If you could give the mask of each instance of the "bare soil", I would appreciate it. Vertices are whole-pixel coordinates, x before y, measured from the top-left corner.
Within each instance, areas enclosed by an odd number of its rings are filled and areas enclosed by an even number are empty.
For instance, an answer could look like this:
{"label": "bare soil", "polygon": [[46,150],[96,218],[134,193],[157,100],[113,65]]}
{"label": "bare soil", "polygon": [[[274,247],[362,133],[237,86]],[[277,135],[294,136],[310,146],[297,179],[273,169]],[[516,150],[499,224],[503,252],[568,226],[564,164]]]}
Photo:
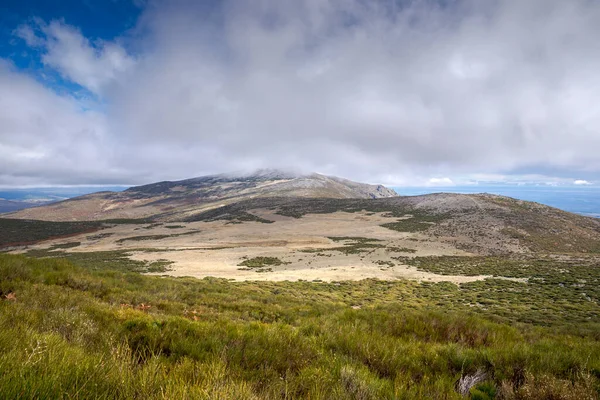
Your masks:
{"label": "bare soil", "polygon": [[[62,250],[70,252],[86,252],[120,250],[131,251],[131,259],[151,261],[160,260],[172,261],[171,270],[165,273],[174,276],[189,276],[201,278],[209,276],[238,280],[309,280],[335,281],[374,278],[387,280],[406,279],[462,283],[486,278],[486,276],[449,276],[422,272],[404,264],[394,257],[437,256],[468,256],[472,254],[456,247],[451,243],[421,232],[398,232],[379,226],[384,223],[399,220],[384,213],[357,212],[353,213],[341,212],[326,214],[308,214],[299,219],[276,214],[269,209],[250,210],[253,215],[275,222],[271,223],[250,222],[236,223],[225,221],[150,224],[144,225],[119,225],[103,230],[101,235],[83,234],[65,239],[49,241],[29,248],[40,249],[71,242],[82,242],[79,246]],[[245,268],[239,263],[255,257],[275,257],[282,261],[282,265],[260,268]],[[359,247],[347,251],[343,250],[358,243],[369,243],[373,246]]]}

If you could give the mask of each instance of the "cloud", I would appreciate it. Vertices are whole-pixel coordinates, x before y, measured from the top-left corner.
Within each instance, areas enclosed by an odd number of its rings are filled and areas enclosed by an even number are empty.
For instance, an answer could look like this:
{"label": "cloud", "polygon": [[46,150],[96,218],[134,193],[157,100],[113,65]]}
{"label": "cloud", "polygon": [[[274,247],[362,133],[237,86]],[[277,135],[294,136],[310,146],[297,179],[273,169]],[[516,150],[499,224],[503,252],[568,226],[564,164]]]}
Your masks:
{"label": "cloud", "polygon": [[586,180],[575,180],[573,183],[576,185],[591,185],[592,183]]}
{"label": "cloud", "polygon": [[37,35],[32,26],[25,24],[18,26],[13,33],[16,36],[24,40],[28,46],[33,47],[40,47],[44,45],[44,39]]}
{"label": "cloud", "polygon": [[3,186],[47,183],[48,184],[79,184],[86,181],[109,182],[130,179],[131,172],[119,169],[111,154],[114,141],[107,129],[106,116],[93,110],[82,110],[78,101],[70,97],[57,95],[32,78],[17,71],[15,67],[5,61],[0,61],[0,182]]}
{"label": "cloud", "polygon": [[442,178],[430,178],[428,182],[428,185],[437,186],[453,186],[454,182],[450,178],[446,177]]}
{"label": "cloud", "polygon": [[[79,29],[57,20],[20,27],[15,34],[42,51],[41,61],[66,79],[85,87],[100,97],[98,104],[79,105],[72,99],[61,98],[61,112],[46,114],[36,133],[25,113],[46,105],[29,93],[24,101],[28,105],[13,124],[22,126],[45,152],[55,148],[53,133],[73,141],[70,152],[94,153],[87,159],[65,152],[52,161],[58,171],[65,171],[65,179],[95,184],[102,174],[113,176],[113,183],[141,183],[161,179],[183,178],[205,173],[261,167],[297,167],[361,180],[406,183],[427,181],[481,174],[510,176],[513,171],[558,170],[561,174],[594,180],[600,173],[599,145],[600,55],[596,50],[600,29],[600,3],[583,0],[482,1],[464,0],[442,4],[433,0],[395,3],[379,1],[265,0],[254,2],[227,1],[214,3],[177,0],[148,2],[134,30],[111,42],[84,37]],[[25,153],[15,158],[9,171],[29,170],[30,179],[48,180],[57,178],[44,168],[34,169]],[[0,144],[13,136],[0,122]],[[29,86],[55,100],[49,89],[29,82]],[[71,177],[68,167],[79,160],[83,168]],[[0,118],[11,118],[6,111],[0,110]],[[97,132],[89,138],[81,130]],[[12,71],[4,78],[22,74]]]}
{"label": "cloud", "polygon": [[[117,43],[98,40],[93,43],[82,35],[78,29],[68,25],[61,21],[52,21],[47,24],[37,18],[32,26],[25,24],[18,27],[14,33],[24,40],[29,46],[41,48],[43,52],[41,59],[43,64],[56,70],[65,78],[97,94],[102,93],[103,88],[116,79],[117,75],[122,75],[133,67],[135,63],[134,59]],[[39,35],[34,29],[38,29]]]}

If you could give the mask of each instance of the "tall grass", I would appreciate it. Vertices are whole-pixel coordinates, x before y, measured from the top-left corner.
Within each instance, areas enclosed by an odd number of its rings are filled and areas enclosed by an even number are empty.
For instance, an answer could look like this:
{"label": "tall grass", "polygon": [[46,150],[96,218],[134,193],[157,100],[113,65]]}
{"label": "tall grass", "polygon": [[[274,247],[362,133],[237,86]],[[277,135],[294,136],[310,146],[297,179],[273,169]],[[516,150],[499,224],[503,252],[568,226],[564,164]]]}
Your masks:
{"label": "tall grass", "polygon": [[[469,377],[483,377],[467,390],[471,398],[536,399],[595,399],[600,393],[600,343],[593,331],[579,328],[558,314],[552,327],[520,323],[510,313],[493,321],[490,317],[468,311],[457,302],[455,309],[435,305],[436,299],[422,295],[425,291],[445,296],[462,289],[443,285],[423,285],[409,281],[385,282],[371,280],[353,283],[237,283],[219,279],[196,279],[147,276],[107,266],[90,269],[59,259],[32,259],[21,256],[0,255],[0,398],[115,398],[150,399],[154,398],[245,399],[459,399],[458,382]],[[572,334],[563,329],[573,325]]]}

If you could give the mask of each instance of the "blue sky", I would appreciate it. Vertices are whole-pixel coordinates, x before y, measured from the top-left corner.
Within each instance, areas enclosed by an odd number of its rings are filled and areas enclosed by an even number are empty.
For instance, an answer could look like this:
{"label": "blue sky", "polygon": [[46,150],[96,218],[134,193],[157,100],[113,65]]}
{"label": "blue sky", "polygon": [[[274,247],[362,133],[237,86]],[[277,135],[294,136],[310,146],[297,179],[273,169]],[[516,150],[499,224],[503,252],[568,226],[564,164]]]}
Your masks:
{"label": "blue sky", "polygon": [[60,93],[70,93],[90,95],[83,87],[62,77],[51,68],[45,68],[40,58],[40,49],[33,49],[24,41],[15,36],[15,29],[24,24],[40,19],[44,21],[60,20],[67,25],[77,27],[85,37],[109,41],[121,36],[125,32],[134,28],[143,7],[143,3],[136,3],[130,0],[88,0],[84,1],[76,0],[39,1],[5,0],[0,6],[0,57],[11,61],[20,70],[28,73],[44,82],[48,86]]}
{"label": "blue sky", "polygon": [[130,185],[230,171],[275,168],[315,171],[363,181],[402,186],[474,185],[486,183],[589,186],[600,185],[600,102],[599,3],[584,0],[478,1],[338,1],[288,0],[195,2],[189,0],[35,1],[6,0],[0,6],[0,187],[87,185]]}

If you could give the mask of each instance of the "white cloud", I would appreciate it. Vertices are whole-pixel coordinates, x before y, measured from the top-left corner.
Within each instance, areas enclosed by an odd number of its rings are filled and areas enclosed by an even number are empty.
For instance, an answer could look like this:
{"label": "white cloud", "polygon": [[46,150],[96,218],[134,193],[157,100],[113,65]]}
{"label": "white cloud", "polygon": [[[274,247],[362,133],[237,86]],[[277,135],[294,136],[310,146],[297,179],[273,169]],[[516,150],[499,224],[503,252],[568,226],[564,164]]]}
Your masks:
{"label": "white cloud", "polygon": [[[549,169],[561,175],[595,180],[600,174],[599,148],[600,54],[596,50],[600,32],[600,3],[583,0],[480,1],[460,0],[441,8],[435,1],[406,2],[392,10],[387,2],[290,0],[252,2],[224,1],[209,10],[204,2],[156,1],[148,4],[132,34],[109,43],[83,37],[78,29],[56,20],[22,27],[15,32],[30,45],[43,48],[43,64],[102,97],[102,107],[92,104],[89,112],[81,113],[82,104],[60,97],[61,111],[36,119],[35,112],[54,100],[39,100],[33,93],[45,93],[40,98],[55,99],[53,92],[30,82],[27,93],[15,95],[26,105],[14,115],[0,108],[0,143],[10,146],[14,136],[5,118],[37,140],[34,145],[55,156],[51,164],[64,171],[77,160],[82,183],[94,183],[110,166],[125,183],[189,177],[203,173],[262,167],[297,167],[362,180],[406,183],[425,182],[434,175],[441,185],[459,181],[456,177],[496,176],[516,180],[511,170],[540,176],[543,183],[554,179],[544,172]],[[21,169],[42,181],[53,179],[48,169],[14,161],[8,174],[16,178]],[[73,141],[69,152],[55,154],[54,135]],[[21,74],[0,70],[6,80]],[[124,49],[136,48],[135,57]],[[81,159],[79,149],[90,157]],[[30,127],[37,120],[37,130]]]}
{"label": "white cloud", "polygon": [[435,186],[453,186],[454,182],[450,178],[446,177],[442,178],[430,178],[428,181],[428,185]]}
{"label": "white cloud", "polygon": [[19,185],[47,183],[57,184],[82,183],[87,181],[108,182],[129,179],[130,172],[118,168],[112,156],[115,140],[107,129],[106,116],[91,110],[83,111],[77,101],[69,97],[57,95],[32,78],[15,70],[13,66],[6,62],[0,60],[0,185]]}
{"label": "white cloud", "polygon": [[93,43],[82,35],[77,28],[67,25],[61,21],[52,21],[47,24],[37,19],[34,27],[40,31],[38,36],[31,25],[22,25],[17,28],[15,34],[25,40],[28,45],[34,47],[39,47],[43,49],[42,62],[46,65],[57,70],[63,77],[82,86],[99,95],[107,85],[116,80],[119,75],[131,70],[135,63],[134,59],[117,43],[98,40]]}
{"label": "white cloud", "polygon": [[573,183],[576,185],[591,185],[592,183],[586,180],[575,180]]}
{"label": "white cloud", "polygon": [[24,40],[28,46],[33,47],[39,47],[44,45],[44,40],[36,34],[32,26],[25,24],[18,26],[14,31],[14,35]]}

